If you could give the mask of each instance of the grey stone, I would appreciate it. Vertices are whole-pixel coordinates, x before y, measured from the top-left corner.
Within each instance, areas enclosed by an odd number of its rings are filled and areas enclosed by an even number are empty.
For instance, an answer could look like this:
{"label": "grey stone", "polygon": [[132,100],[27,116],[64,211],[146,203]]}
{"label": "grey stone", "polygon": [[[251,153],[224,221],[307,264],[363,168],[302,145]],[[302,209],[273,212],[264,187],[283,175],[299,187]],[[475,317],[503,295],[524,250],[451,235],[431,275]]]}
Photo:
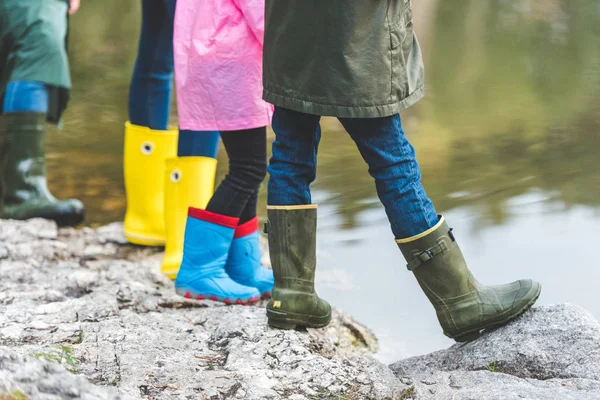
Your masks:
{"label": "grey stone", "polygon": [[600,325],[591,314],[577,306],[567,304],[536,307],[514,322],[486,334],[477,340],[469,343],[454,345],[448,349],[400,361],[391,366],[397,375],[419,377],[434,371],[448,371],[461,370],[466,371],[485,370],[491,367],[497,372],[502,372],[519,377],[545,380],[555,378],[583,378],[600,380]]}
{"label": "grey stone", "polygon": [[534,379],[524,379],[501,373],[496,373],[488,371],[455,371],[453,372],[439,372],[432,375],[428,384],[420,382],[415,384],[412,391],[414,398],[420,400],[472,400],[491,399],[514,400],[585,400],[600,399],[600,382],[593,380],[575,378],[571,379],[552,379],[543,381]]}
{"label": "grey stone", "polygon": [[[516,321],[484,335],[478,340],[427,355],[400,361],[389,368],[369,356],[377,349],[377,342],[372,332],[339,310],[335,310],[332,324],[324,329],[303,331],[280,331],[267,327],[263,303],[253,306],[226,306],[209,301],[193,301],[175,295],[172,283],[160,273],[161,252],[157,249],[128,246],[123,239],[120,223],[97,229],[60,229],[48,221],[34,220],[29,222],[0,221],[0,396],[20,392],[37,399],[79,398],[84,399],[148,398],[157,399],[414,399],[600,399],[600,325],[589,313],[573,305],[543,306],[535,308]],[[265,251],[263,262],[270,265]]]}
{"label": "grey stone", "polygon": [[100,227],[96,230],[99,240],[99,242],[103,244],[108,243],[113,243],[121,245],[126,245],[127,241],[124,236],[123,227],[122,223],[114,223]]}
{"label": "grey stone", "polygon": [[[13,373],[3,381],[8,391],[17,386],[31,398],[40,398],[41,389],[61,394],[51,398],[117,398],[109,396],[161,399],[197,398],[226,399],[299,399],[334,398],[345,394],[357,399],[401,399],[407,388],[388,368],[368,355],[378,348],[374,334],[336,309],[333,322],[327,329],[300,332],[275,330],[267,327],[264,303],[254,306],[226,306],[210,301],[193,301],[175,295],[172,282],[160,274],[161,253],[154,249],[142,249],[124,244],[120,223],[96,230],[89,228],[56,230],[53,224],[36,220],[26,222],[0,221],[0,237],[8,238],[8,256],[0,261],[0,349],[11,352],[13,370],[30,365],[51,365],[50,373],[35,369],[19,378]],[[49,354],[55,364],[30,358],[35,354]]]}
{"label": "grey stone", "polygon": [[103,388],[92,384],[83,377],[74,375],[68,372],[62,367],[58,365],[32,357],[24,357],[11,350],[0,347],[0,399],[20,399],[25,395],[28,399],[51,400],[73,399],[90,400],[127,399],[131,397],[120,396],[114,388]]}
{"label": "grey stone", "polygon": [[[448,349],[417,357],[402,360],[390,366],[396,375],[405,383],[412,381],[418,398],[477,399],[485,393],[487,398],[518,399],[600,399],[600,324],[586,311],[574,305],[564,304],[536,307],[514,322],[485,334],[473,342],[454,345]],[[435,392],[429,390],[434,386]]]}

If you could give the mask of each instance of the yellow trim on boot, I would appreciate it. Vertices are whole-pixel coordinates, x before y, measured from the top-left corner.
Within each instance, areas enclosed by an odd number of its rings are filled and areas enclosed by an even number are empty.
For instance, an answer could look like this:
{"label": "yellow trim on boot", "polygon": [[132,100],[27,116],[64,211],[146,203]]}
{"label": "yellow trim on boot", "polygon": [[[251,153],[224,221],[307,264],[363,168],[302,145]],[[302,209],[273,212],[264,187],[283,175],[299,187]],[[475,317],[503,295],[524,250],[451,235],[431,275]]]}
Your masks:
{"label": "yellow trim on boot", "polygon": [[444,217],[440,216],[439,222],[433,227],[417,235],[408,238],[402,239],[396,239],[396,243],[401,244],[412,242],[422,238],[437,230],[443,223],[444,221]]}
{"label": "yellow trim on boot", "polygon": [[126,122],[125,127],[124,162],[124,177],[127,200],[127,209],[124,222],[124,231],[125,237],[129,242],[140,245],[153,246],[165,245],[164,199],[164,174],[166,158],[176,156],[178,133],[177,129],[161,130],[153,130],[147,127],[139,126]]}
{"label": "yellow trim on boot", "polygon": [[209,157],[175,157],[166,160],[166,166],[164,175],[166,243],[165,252],[161,267],[161,272],[171,279],[175,279],[182,261],[185,227],[189,206],[205,209],[214,192],[215,177],[217,165],[217,160]]}
{"label": "yellow trim on boot", "polygon": [[267,205],[267,209],[274,210],[296,210],[313,209],[317,209],[319,205],[315,204],[310,204],[306,205],[302,205],[284,206],[273,206]]}

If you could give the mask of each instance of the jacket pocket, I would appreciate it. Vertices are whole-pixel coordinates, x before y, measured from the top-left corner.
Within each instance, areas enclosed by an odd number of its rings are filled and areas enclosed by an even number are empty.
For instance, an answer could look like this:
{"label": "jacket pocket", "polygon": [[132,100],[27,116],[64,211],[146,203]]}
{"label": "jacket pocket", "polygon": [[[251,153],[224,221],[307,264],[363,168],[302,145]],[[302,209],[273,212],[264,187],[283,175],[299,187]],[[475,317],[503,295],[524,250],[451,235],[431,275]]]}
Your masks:
{"label": "jacket pocket", "polygon": [[408,95],[407,61],[413,48],[414,34],[411,2],[408,1],[393,24],[389,26],[390,34],[390,47],[392,66],[392,91],[391,95],[393,99],[398,100]]}
{"label": "jacket pocket", "polygon": [[410,51],[412,44],[412,39],[414,34],[411,3],[408,3],[397,22],[390,26],[391,49],[394,50],[401,46],[406,50]]}

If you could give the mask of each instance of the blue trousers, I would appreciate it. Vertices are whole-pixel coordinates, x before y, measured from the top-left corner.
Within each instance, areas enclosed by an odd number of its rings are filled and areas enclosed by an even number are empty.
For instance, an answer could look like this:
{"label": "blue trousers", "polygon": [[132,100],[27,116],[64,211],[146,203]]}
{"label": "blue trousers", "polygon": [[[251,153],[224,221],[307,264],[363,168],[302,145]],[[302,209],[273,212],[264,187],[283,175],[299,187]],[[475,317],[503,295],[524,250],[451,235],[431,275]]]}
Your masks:
{"label": "blue trousers", "polygon": [[[174,68],[173,53],[173,28],[176,4],[176,0],[142,0],[142,24],[137,57],[130,85],[129,98],[129,119],[132,124],[143,126],[158,130],[165,130],[168,126]],[[203,156],[216,158],[219,144],[219,133],[181,130],[179,134],[178,151],[178,156]]]}
{"label": "blue trousers", "polygon": [[30,112],[47,113],[49,105],[49,95],[47,87],[44,83],[31,81],[16,81],[8,84],[4,94],[2,109],[2,113],[17,112]]}
{"label": "blue trousers", "polygon": [[[366,119],[339,118],[341,122],[356,144],[361,155],[368,165],[370,175],[374,178],[378,196],[384,206],[394,234],[397,239],[406,238],[419,234],[434,226],[440,220],[431,201],[427,196],[421,183],[421,176],[414,149],[404,135],[399,114],[389,117]],[[321,117],[316,115],[311,115],[276,107],[273,122],[273,127],[276,137],[272,147],[272,156],[268,170],[270,177],[268,184],[268,205],[302,205],[311,203],[310,185],[316,177],[317,154],[321,133],[319,122]]]}

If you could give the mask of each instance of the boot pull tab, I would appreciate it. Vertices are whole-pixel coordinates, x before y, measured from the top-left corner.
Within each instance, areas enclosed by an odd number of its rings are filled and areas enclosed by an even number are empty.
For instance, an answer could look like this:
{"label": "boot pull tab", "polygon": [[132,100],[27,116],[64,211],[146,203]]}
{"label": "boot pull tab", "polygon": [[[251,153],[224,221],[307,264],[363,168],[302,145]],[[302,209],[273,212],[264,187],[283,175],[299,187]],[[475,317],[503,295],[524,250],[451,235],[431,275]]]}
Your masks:
{"label": "boot pull tab", "polygon": [[453,228],[449,228],[448,235],[452,241],[452,242],[456,242],[455,236],[454,236],[453,232]]}
{"label": "boot pull tab", "polygon": [[267,220],[264,225],[263,230],[264,235],[269,233],[269,221]]}

